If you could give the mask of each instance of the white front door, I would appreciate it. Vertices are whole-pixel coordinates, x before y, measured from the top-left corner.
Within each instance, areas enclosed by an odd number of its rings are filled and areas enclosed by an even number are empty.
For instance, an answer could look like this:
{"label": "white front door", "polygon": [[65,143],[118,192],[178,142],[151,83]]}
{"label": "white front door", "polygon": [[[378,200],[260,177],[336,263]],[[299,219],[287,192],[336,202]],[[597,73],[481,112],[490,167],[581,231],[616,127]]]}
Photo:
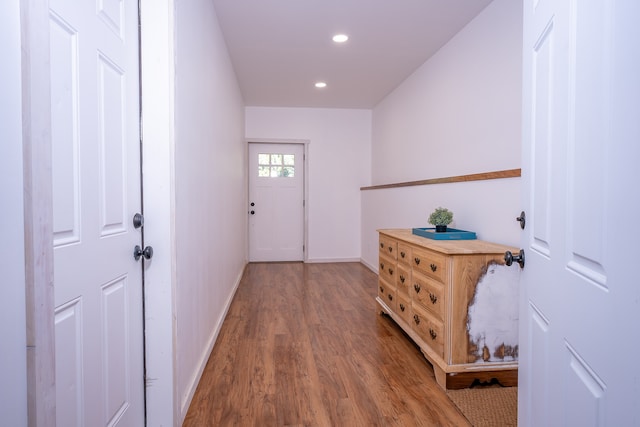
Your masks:
{"label": "white front door", "polygon": [[304,257],[304,146],[300,144],[277,144],[249,143],[249,261],[302,261]]}
{"label": "white front door", "polygon": [[131,218],[141,208],[140,165],[137,1],[103,0],[97,2],[69,0],[50,0],[50,52],[53,176],[56,395],[56,422],[58,426],[144,426],[144,401],[142,283],[141,263],[134,260],[133,249],[141,240],[140,230],[133,227]]}
{"label": "white front door", "polygon": [[640,353],[640,283],[635,269],[640,238],[636,218],[640,208],[640,167],[640,31],[636,21],[640,15],[640,1],[524,0],[523,204],[527,215],[522,241],[526,262],[521,278],[520,335],[519,426],[639,426],[640,378],[636,365],[636,355]]}

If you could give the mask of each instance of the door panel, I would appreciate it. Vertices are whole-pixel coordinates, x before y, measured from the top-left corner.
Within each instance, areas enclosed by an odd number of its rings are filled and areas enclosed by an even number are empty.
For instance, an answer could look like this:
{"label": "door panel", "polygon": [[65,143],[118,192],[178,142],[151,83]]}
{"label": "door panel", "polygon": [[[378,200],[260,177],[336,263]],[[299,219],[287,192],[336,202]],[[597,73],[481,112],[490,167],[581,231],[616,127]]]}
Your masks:
{"label": "door panel", "polygon": [[56,417],[57,425],[79,426],[83,424],[84,414],[83,396],[85,393],[82,369],[83,364],[82,333],[82,300],[76,299],[57,307],[56,306],[54,323],[56,340],[65,345],[58,345],[56,349]]}
{"label": "door panel", "polygon": [[140,231],[133,228],[131,218],[141,207],[140,193],[139,108],[137,3],[120,1],[78,2],[70,0],[51,0],[50,5],[50,56],[53,169],[54,257],[57,425],[72,426],[139,426],[144,425],[144,393],[142,307],[142,277],[140,263],[133,259],[133,247],[141,241]]}
{"label": "door panel", "polygon": [[126,99],[124,89],[124,72],[106,56],[98,54],[98,106],[99,110],[98,127],[100,134],[99,157],[99,201],[101,236],[105,236],[118,233],[126,232],[125,212],[126,200],[125,176],[126,166],[125,152],[127,140],[123,138],[125,125]]}
{"label": "door panel", "polygon": [[80,237],[79,150],[78,134],[79,130],[78,79],[73,77],[78,73],[78,47],[76,30],[56,14],[52,12],[50,22],[50,61],[51,75],[56,77],[56,84],[51,86],[52,108],[52,160],[54,167],[53,192],[54,245],[59,246],[79,242]]}
{"label": "door panel", "polygon": [[300,144],[273,144],[251,143],[249,147],[249,257],[250,261],[301,261],[304,257],[303,249],[304,241],[304,207],[303,203],[304,191],[304,146]]}
{"label": "door panel", "polygon": [[636,354],[640,347],[636,339],[630,339],[624,325],[639,324],[637,302],[640,296],[630,261],[640,234],[634,230],[618,232],[620,212],[636,212],[640,207],[640,199],[635,191],[623,187],[625,182],[640,182],[640,172],[637,167],[639,130],[637,117],[633,118],[627,110],[639,111],[640,85],[638,81],[640,47],[637,42],[639,34],[634,18],[640,11],[640,4],[636,2],[549,0],[527,1],[524,7],[523,165],[524,207],[528,216],[522,242],[526,252],[526,266],[522,273],[520,351],[519,426],[556,425],[602,426],[607,425],[637,425],[640,421],[630,401],[638,398],[638,375],[623,362],[626,354]]}

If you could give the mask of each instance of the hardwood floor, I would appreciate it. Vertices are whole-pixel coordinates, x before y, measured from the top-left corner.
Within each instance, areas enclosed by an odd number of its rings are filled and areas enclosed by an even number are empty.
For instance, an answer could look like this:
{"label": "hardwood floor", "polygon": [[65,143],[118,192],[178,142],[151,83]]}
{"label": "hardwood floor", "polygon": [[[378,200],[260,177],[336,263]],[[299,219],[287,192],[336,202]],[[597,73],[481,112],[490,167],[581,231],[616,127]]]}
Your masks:
{"label": "hardwood floor", "polygon": [[254,263],[247,267],[182,426],[470,426],[467,421],[436,383],[431,366],[416,347],[389,317],[380,315],[375,303],[377,276],[360,263],[305,264],[301,263]]}

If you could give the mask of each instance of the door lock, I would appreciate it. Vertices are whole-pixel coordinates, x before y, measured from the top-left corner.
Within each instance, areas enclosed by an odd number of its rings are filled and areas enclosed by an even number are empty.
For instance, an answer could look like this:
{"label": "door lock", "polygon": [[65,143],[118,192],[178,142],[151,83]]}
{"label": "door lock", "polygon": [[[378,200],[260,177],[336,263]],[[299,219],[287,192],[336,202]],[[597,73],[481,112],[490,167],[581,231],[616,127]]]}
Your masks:
{"label": "door lock", "polygon": [[141,228],[144,224],[144,218],[142,214],[138,213],[136,213],[133,218],[133,224],[135,229]]}
{"label": "door lock", "polygon": [[521,229],[525,229],[526,220],[526,216],[524,211],[522,211],[519,217],[516,218],[516,221],[520,222],[520,225]]}
{"label": "door lock", "polygon": [[141,257],[143,257],[147,260],[151,259],[153,256],[153,249],[151,246],[147,246],[143,249],[138,245],[136,245],[134,249],[134,258],[137,262]]}

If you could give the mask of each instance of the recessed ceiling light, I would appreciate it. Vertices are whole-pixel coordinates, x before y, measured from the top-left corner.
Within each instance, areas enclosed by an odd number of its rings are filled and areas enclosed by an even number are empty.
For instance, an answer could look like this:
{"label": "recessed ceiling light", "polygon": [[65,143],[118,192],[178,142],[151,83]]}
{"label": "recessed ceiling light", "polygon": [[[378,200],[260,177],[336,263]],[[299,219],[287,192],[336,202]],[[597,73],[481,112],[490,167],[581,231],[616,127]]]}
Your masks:
{"label": "recessed ceiling light", "polygon": [[343,34],[338,34],[333,36],[332,40],[337,43],[342,43],[346,42],[349,38],[347,35]]}
{"label": "recessed ceiling light", "polygon": [[316,88],[324,88],[328,85],[324,82],[316,82],[315,85]]}

